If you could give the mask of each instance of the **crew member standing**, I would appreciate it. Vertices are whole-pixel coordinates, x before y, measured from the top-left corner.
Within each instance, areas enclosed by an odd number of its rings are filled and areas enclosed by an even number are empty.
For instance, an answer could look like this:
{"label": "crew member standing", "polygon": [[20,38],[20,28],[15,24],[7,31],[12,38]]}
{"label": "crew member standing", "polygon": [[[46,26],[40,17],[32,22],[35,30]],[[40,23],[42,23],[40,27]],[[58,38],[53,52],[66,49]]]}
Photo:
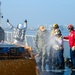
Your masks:
{"label": "crew member standing", "polygon": [[[44,71],[46,69],[46,65],[47,53],[47,44],[49,40],[48,41],[49,36],[48,38],[49,34],[50,33],[46,30],[44,26],[40,26],[38,32],[37,30],[36,38],[36,42],[35,42],[38,52],[38,54],[34,57],[38,56],[39,60],[38,62],[38,66],[40,71],[43,69]],[[43,65],[43,66],[42,67],[42,65]]]}
{"label": "crew member standing", "polygon": [[71,23],[69,26],[68,24],[68,28],[67,26],[69,33],[69,35],[64,37],[64,39],[67,39],[70,47],[70,55],[72,63],[72,69],[75,69],[75,32],[74,27]]}
{"label": "crew member standing", "polygon": [[55,34],[55,44],[52,45],[53,49],[53,54],[52,54],[54,59],[53,60],[55,61],[53,61],[55,69],[64,69],[64,58],[63,54],[64,50],[64,46],[62,34],[60,30],[57,30]]}

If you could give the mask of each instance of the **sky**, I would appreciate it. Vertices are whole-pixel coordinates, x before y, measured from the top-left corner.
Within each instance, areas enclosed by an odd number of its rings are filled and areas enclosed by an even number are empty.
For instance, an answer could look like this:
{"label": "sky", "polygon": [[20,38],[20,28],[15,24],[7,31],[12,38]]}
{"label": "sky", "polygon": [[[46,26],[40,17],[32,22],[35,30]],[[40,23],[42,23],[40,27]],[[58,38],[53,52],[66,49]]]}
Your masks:
{"label": "sky", "polygon": [[2,22],[2,26],[4,27],[8,27],[6,21],[8,18],[10,22],[10,23],[15,26],[16,26],[20,23],[24,23],[24,20],[27,19],[28,25],[28,27],[38,27],[38,25],[48,25],[56,23],[60,25],[68,24],[72,24],[75,25],[75,0],[0,0],[1,2],[1,12],[3,16],[2,20],[1,18]]}

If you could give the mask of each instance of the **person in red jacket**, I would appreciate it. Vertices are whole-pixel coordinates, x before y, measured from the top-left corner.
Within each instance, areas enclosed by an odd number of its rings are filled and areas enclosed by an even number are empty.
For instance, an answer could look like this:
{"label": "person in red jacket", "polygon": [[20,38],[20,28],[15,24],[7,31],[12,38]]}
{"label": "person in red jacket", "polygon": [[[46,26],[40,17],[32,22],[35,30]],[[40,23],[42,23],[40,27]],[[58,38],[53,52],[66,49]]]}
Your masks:
{"label": "person in red jacket", "polygon": [[69,26],[68,24],[68,28],[67,26],[69,33],[69,35],[64,37],[64,39],[67,39],[70,47],[70,55],[72,63],[72,69],[75,69],[75,32],[74,27],[71,23]]}

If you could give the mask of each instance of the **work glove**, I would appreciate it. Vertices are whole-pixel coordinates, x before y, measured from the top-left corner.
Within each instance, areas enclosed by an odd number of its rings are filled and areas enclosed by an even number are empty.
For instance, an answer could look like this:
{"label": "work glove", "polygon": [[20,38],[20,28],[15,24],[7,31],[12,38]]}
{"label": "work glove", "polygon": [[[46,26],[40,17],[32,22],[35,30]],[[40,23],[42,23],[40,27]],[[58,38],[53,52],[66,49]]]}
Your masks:
{"label": "work glove", "polygon": [[72,51],[75,51],[75,46],[73,46],[72,49]]}
{"label": "work glove", "polygon": [[7,19],[7,22],[9,22],[9,19]]}
{"label": "work glove", "polygon": [[23,21],[27,24],[27,20]]}
{"label": "work glove", "polygon": [[52,49],[53,48],[55,50],[59,50],[59,46],[57,45],[53,45]]}

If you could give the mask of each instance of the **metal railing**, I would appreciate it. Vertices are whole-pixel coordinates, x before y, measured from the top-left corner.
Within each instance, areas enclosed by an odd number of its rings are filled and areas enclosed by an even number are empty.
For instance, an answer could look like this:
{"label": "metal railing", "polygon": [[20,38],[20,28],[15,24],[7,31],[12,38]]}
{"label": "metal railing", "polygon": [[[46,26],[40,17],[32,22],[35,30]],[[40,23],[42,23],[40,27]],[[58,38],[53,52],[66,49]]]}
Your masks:
{"label": "metal railing", "polygon": [[[34,48],[35,40],[35,35],[25,35],[25,37],[24,44],[28,46],[32,46],[30,47]],[[13,32],[7,31],[5,31],[5,41],[8,42],[13,42]]]}

